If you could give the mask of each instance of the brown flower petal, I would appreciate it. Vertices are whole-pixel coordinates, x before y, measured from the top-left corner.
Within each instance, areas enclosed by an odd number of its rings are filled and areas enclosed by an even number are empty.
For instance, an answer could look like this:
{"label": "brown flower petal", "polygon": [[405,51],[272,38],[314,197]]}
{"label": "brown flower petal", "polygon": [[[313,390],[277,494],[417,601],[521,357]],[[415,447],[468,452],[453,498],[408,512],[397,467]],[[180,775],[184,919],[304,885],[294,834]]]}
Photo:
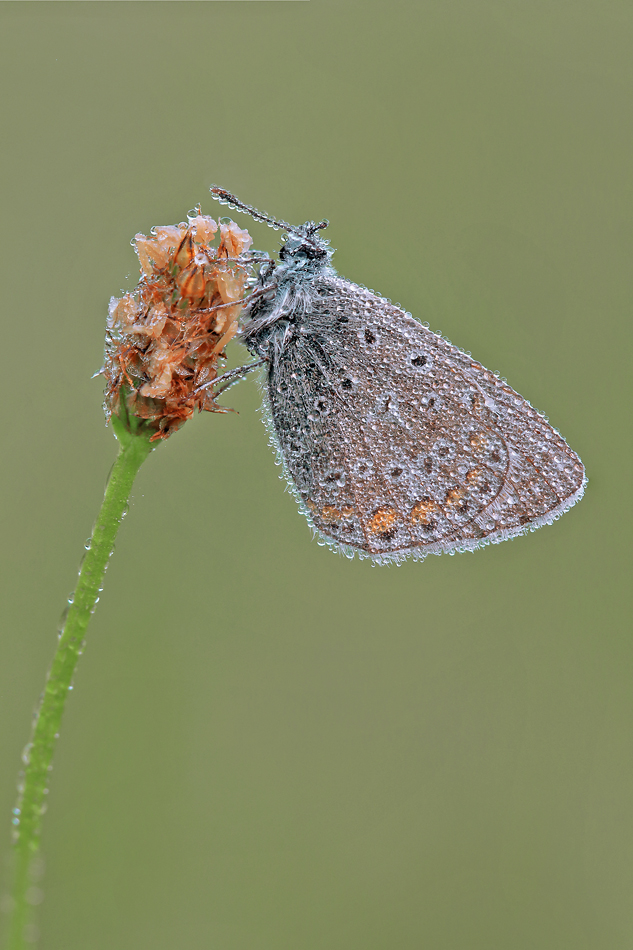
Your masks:
{"label": "brown flower petal", "polygon": [[155,227],[150,236],[136,234],[135,244],[141,267],[141,279],[135,291],[111,300],[107,325],[105,371],[108,384],[105,396],[106,414],[116,414],[122,422],[134,417],[152,432],[152,439],[166,438],[198,410],[227,411],[215,403],[212,390],[200,388],[216,378],[224,346],[238,331],[238,320],[252,273],[248,258],[240,257],[252,244],[250,235],[233,223],[222,224],[220,246],[216,249],[209,243],[219,228],[213,219],[198,213],[185,224]]}
{"label": "brown flower petal", "polygon": [[139,233],[134,237],[135,248],[138,255],[142,271],[149,276],[157,269],[164,268],[174,250],[179,246],[183,236],[183,230],[177,226],[164,226],[153,229],[153,235],[149,237]]}
{"label": "brown flower petal", "polygon": [[109,312],[107,324],[110,329],[117,327],[124,329],[131,327],[137,318],[139,311],[139,305],[131,294],[126,294],[122,298],[118,299],[114,297],[110,298]]}
{"label": "brown flower petal", "polygon": [[240,228],[233,221],[228,224],[220,224],[221,239],[218,251],[219,257],[223,254],[230,258],[236,258],[251,247],[252,243],[252,239],[247,231]]}
{"label": "brown flower petal", "polygon": [[169,316],[169,312],[167,308],[164,304],[160,303],[149,310],[145,321],[141,323],[135,323],[132,327],[133,332],[157,338],[160,337],[164,329],[166,321]]}
{"label": "brown flower petal", "polygon": [[247,282],[245,273],[243,271],[237,272],[230,270],[222,270],[217,273],[216,278],[217,286],[223,303],[231,303],[241,299],[243,297]]}
{"label": "brown flower petal", "polygon": [[204,265],[194,259],[191,264],[182,271],[176,279],[178,286],[183,297],[191,300],[200,298],[204,296],[207,282]]}
{"label": "brown flower petal", "polygon": [[217,232],[218,226],[214,219],[209,216],[199,214],[189,219],[189,225],[193,233],[195,241],[200,244],[207,244],[211,242]]}

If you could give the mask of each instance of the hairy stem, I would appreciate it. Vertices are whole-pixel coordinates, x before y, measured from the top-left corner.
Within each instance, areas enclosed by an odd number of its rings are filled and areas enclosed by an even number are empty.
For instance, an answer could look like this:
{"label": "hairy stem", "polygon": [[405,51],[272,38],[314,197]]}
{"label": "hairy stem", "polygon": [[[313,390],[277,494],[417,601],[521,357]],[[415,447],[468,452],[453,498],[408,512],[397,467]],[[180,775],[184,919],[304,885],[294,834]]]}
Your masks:
{"label": "hairy stem", "polygon": [[31,905],[34,901],[32,870],[39,848],[42,815],[44,811],[52,760],[67,695],[72,686],[72,678],[83,647],[85,634],[99,596],[106,568],[134,480],[141,465],[153,448],[145,434],[124,432],[120,426],[115,426],[120,442],[119,453],[108,480],[102,505],[94,527],[90,544],[81,566],[77,586],[60,633],[57,646],[34,721],[32,737],[23,754],[25,769],[20,781],[20,792],[13,819],[14,829],[15,862],[8,950],[23,950],[34,941],[30,926]]}

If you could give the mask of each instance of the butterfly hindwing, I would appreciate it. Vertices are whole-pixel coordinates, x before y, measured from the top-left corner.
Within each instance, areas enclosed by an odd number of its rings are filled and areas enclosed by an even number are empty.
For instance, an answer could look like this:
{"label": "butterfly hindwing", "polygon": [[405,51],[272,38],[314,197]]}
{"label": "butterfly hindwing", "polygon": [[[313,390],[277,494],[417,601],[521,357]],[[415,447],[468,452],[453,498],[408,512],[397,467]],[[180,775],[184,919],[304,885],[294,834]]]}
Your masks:
{"label": "butterfly hindwing", "polygon": [[272,427],[287,472],[314,527],[329,541],[380,560],[477,547],[483,543],[500,540],[553,520],[581,496],[585,477],[579,459],[543,417],[496,375],[384,299],[341,278],[323,276],[315,283],[310,305],[301,322],[301,333],[291,334],[271,366],[267,386]]}

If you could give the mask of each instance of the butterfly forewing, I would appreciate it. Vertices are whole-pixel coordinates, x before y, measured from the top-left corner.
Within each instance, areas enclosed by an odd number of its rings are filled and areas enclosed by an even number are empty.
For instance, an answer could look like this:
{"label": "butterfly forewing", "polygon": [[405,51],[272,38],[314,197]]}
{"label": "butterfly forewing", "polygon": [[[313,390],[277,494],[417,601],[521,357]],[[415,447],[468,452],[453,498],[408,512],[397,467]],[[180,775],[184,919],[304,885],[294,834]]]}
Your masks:
{"label": "butterfly forewing", "polygon": [[454,346],[382,298],[341,278],[322,276],[315,282],[310,306],[267,378],[272,427],[287,471],[316,530],[337,544],[361,550],[381,561],[409,553],[424,553],[473,548],[487,541],[500,540],[549,521],[572,505],[582,493],[584,474],[579,459],[546,420],[504,382]]}

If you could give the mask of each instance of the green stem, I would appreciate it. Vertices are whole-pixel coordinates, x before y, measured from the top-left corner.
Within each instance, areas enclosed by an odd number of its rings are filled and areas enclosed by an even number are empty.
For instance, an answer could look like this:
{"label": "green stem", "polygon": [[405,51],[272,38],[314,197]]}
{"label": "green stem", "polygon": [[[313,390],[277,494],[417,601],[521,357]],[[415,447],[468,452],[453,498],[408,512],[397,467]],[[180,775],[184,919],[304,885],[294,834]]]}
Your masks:
{"label": "green stem", "polygon": [[41,824],[53,755],[68,692],[72,687],[72,678],[83,647],[86,630],[98,599],[107,565],[134,480],[141,465],[154,447],[145,433],[130,434],[119,425],[114,425],[120,444],[119,453],[108,480],[102,505],[93,530],[90,546],[83,560],[76,589],[58,640],[57,647],[35,718],[31,740],[24,752],[25,770],[21,779],[19,800],[14,811],[14,831],[15,863],[8,950],[24,950],[33,939],[28,930],[32,903],[33,863],[39,849]]}

